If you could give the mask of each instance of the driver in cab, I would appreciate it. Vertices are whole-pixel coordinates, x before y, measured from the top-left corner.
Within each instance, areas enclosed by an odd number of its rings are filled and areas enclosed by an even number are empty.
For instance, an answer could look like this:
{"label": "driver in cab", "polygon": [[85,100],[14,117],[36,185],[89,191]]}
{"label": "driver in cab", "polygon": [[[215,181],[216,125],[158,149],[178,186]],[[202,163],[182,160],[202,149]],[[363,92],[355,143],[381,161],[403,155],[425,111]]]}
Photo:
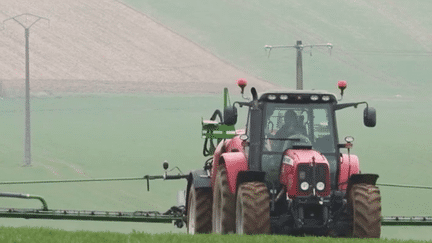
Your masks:
{"label": "driver in cab", "polygon": [[287,110],[284,115],[284,123],[282,127],[277,131],[273,138],[271,142],[270,142],[265,145],[268,151],[276,151],[281,152],[286,149],[292,146],[293,142],[303,142],[310,143],[308,138],[304,134],[305,129],[304,125],[300,122],[298,117],[294,110]]}

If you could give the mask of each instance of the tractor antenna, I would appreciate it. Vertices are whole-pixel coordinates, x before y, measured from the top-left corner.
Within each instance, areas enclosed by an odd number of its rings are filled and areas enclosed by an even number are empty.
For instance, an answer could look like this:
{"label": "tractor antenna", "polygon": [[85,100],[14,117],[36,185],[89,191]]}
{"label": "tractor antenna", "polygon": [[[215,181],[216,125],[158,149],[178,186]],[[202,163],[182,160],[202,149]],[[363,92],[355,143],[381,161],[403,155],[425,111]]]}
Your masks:
{"label": "tractor antenna", "polygon": [[265,50],[269,50],[268,55],[268,57],[270,57],[270,53],[273,48],[294,48],[297,50],[296,67],[296,78],[297,82],[296,89],[299,90],[303,90],[303,81],[302,60],[302,52],[305,48],[322,47],[326,47],[330,50],[329,51],[331,55],[331,50],[334,46],[330,43],[324,44],[307,45],[303,45],[301,40],[298,40],[296,44],[296,45],[287,46],[285,45],[273,46],[269,45],[265,45]]}

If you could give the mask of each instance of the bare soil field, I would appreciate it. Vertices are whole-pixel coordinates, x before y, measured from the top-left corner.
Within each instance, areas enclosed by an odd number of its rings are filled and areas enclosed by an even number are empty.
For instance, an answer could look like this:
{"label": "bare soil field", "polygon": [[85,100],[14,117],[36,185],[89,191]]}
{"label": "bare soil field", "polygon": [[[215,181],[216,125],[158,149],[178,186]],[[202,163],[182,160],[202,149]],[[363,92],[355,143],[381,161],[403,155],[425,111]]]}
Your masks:
{"label": "bare soil field", "polygon": [[[30,27],[30,81],[32,95],[49,95],[63,93],[177,93],[181,94],[198,93],[220,93],[223,87],[234,88],[236,79],[243,78],[260,90],[273,89],[275,85],[245,73],[232,65],[145,15],[131,8],[120,1],[110,0],[77,0],[73,1],[57,0],[16,0],[12,1],[0,0],[0,21],[4,22],[0,32],[0,93],[4,96],[20,96],[24,93],[25,81],[25,46],[24,27],[11,18],[27,12],[50,20],[41,19]],[[38,18],[29,16],[15,18],[26,26],[30,26]]]}

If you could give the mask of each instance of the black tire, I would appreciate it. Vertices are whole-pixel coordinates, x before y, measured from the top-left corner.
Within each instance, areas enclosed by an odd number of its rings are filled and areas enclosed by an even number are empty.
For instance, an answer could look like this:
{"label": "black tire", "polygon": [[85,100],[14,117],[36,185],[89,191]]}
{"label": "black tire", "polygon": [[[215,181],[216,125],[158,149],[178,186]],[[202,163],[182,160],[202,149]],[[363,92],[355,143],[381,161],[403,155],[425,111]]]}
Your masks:
{"label": "black tire", "polygon": [[349,236],[356,238],[379,238],[381,231],[381,199],[380,192],[379,188],[373,185],[365,184],[357,184],[352,186],[349,192],[348,205],[349,213],[352,219],[352,223],[350,228],[350,232]]}
{"label": "black tire", "polygon": [[212,225],[212,232],[215,233],[222,234],[235,233],[235,195],[232,194],[229,189],[226,172],[224,165],[219,165],[215,181],[215,186],[213,196],[213,202]]}
{"label": "black tire", "polygon": [[237,193],[236,206],[236,232],[239,234],[271,234],[270,223],[270,198],[267,187],[264,183],[260,182],[248,182],[242,184],[239,188]]}
{"label": "black tire", "polygon": [[212,199],[211,190],[207,189],[197,189],[192,185],[189,191],[188,201],[187,218],[187,228],[188,234],[206,233],[210,233],[212,229],[212,219],[211,221],[212,213]]}

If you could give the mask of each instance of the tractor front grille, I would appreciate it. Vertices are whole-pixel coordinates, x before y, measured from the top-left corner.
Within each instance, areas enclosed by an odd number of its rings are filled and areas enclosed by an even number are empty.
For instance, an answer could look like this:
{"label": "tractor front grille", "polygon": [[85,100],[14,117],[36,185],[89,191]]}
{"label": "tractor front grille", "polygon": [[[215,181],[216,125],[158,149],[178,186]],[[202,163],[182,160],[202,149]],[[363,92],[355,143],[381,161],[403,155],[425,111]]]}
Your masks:
{"label": "tractor front grille", "polygon": [[[298,188],[302,195],[309,195],[313,193],[313,189],[316,189],[315,190],[318,195],[322,194],[317,190],[316,186],[318,182],[322,182],[325,184],[325,188],[326,188],[331,185],[327,185],[327,179],[329,172],[328,173],[328,168],[329,167],[324,164],[317,164],[306,163],[302,164],[299,164],[297,168],[298,168]],[[308,186],[307,190],[302,189],[302,184],[303,182],[307,182],[309,186]]]}

